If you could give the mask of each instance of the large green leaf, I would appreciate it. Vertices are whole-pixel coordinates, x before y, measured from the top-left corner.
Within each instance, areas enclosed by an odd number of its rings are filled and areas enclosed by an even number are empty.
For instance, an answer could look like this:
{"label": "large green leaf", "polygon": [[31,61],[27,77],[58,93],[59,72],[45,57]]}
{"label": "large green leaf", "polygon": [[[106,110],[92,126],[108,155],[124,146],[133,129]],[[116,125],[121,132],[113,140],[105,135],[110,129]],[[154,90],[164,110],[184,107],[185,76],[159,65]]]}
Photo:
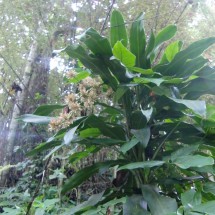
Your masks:
{"label": "large green leaf", "polygon": [[104,192],[103,190],[103,192],[96,194],[92,195],[88,200],[74,207],[70,210],[70,214],[74,214],[79,211],[81,210],[85,210],[88,209],[88,211],[91,207],[92,206],[96,205],[100,200],[101,202]]}
{"label": "large green leaf", "polygon": [[123,204],[123,215],[132,215],[130,214],[139,215],[151,215],[151,213],[147,211],[147,204],[144,200],[143,196],[141,195],[131,195],[133,196],[129,196],[126,198],[126,202],[127,203]]}
{"label": "large green leaf", "polygon": [[137,111],[133,111],[131,114],[131,118],[130,120],[131,124],[131,128],[134,129],[141,129],[145,127],[147,123],[147,119],[146,118],[140,110],[135,110]]}
{"label": "large green leaf", "polygon": [[146,68],[145,66],[146,59],[145,54],[146,38],[143,23],[144,15],[142,12],[132,24],[130,31],[130,49],[132,53],[136,56],[136,66],[142,68]]}
{"label": "large green leaf", "polygon": [[81,184],[90,177],[101,170],[105,170],[112,166],[119,165],[127,162],[122,160],[117,160],[111,161],[112,160],[108,161],[97,163],[91,166],[86,167],[73,174],[71,178],[66,182],[62,189],[62,194],[64,194],[74,188],[80,185]]}
{"label": "large green leaf", "polygon": [[69,158],[69,162],[71,163],[75,163],[84,158],[90,155],[91,154],[98,152],[100,148],[99,148],[95,146],[88,146],[90,147],[86,147],[86,149],[78,152],[73,153]]}
{"label": "large green leaf", "polygon": [[57,104],[53,105],[42,105],[37,108],[33,113],[35,115],[46,116],[53,112],[53,111],[58,109],[62,109],[67,105],[60,105]]}
{"label": "large green leaf", "polygon": [[201,199],[202,201],[201,194],[200,192],[196,192],[194,189],[190,189],[192,190],[189,190],[181,194],[181,201],[183,205],[185,208],[186,209],[190,209],[197,205],[201,204]]}
{"label": "large green leaf", "polygon": [[203,192],[208,193],[212,193],[215,197],[215,182],[207,182],[203,184]]}
{"label": "large green leaf", "polygon": [[209,104],[206,105],[207,111],[207,119],[215,120],[215,105]]}
{"label": "large green leaf", "polygon": [[135,55],[130,52],[122,43],[123,42],[120,41],[116,42],[113,48],[113,55],[119,60],[127,67],[133,67],[135,65],[135,61],[136,59]]}
{"label": "large green leaf", "polygon": [[128,142],[127,142],[121,146],[120,151],[124,153],[124,154],[136,145],[139,141],[138,139],[134,138],[133,139]]}
{"label": "large green leaf", "polygon": [[194,207],[193,207],[192,211],[203,213],[209,215],[214,215],[215,209],[215,201],[210,201],[196,206]]}
{"label": "large green leaf", "polygon": [[114,76],[116,77],[119,82],[123,84],[126,83],[130,82],[130,81],[132,77],[126,70],[126,67],[122,65],[120,61],[116,59],[111,59],[111,60],[108,58],[104,58],[106,59],[103,59],[105,64],[109,69]]}
{"label": "large green leaf", "polygon": [[162,82],[163,83],[165,80],[162,78],[147,78],[137,77],[133,79],[134,83],[145,84],[150,83],[157,84],[155,85],[160,86]]}
{"label": "large green leaf", "polygon": [[169,98],[172,100],[177,103],[183,104],[184,105],[188,108],[195,112],[197,114],[204,117],[206,116],[206,105],[205,101],[191,100],[179,99]]}
{"label": "large green leaf", "polygon": [[34,149],[27,153],[27,156],[32,156],[44,151],[57,146],[61,145],[62,141],[51,141],[49,142],[45,142],[40,144],[34,148]]}
{"label": "large green leaf", "polygon": [[174,159],[173,163],[183,169],[187,169],[191,167],[201,167],[209,165],[213,165],[214,163],[214,159],[212,157],[208,157],[199,155],[185,155],[187,156],[182,156],[175,159]]}
{"label": "large green leaf", "polygon": [[180,77],[185,77],[189,76],[193,74],[195,74],[195,72],[202,68],[208,61],[209,60],[205,59],[201,56],[198,57],[190,60],[189,60],[183,65],[182,66],[178,68],[178,70],[173,73],[171,73],[171,75],[174,75],[174,73],[177,73],[177,76]]}
{"label": "large green leaf", "polygon": [[215,169],[213,165],[206,165],[208,166],[198,167],[192,168],[192,170],[193,170],[200,173],[207,173],[208,175],[208,173],[214,176],[215,176]]}
{"label": "large green leaf", "polygon": [[139,168],[151,168],[156,166],[160,166],[164,164],[166,162],[162,161],[144,161],[142,162],[138,162],[130,163],[120,167],[119,169],[118,167],[118,171],[121,170],[127,169],[131,170]]}
{"label": "large green leaf", "polygon": [[96,55],[103,56],[103,57],[106,56],[111,57],[112,55],[112,50],[109,42],[107,38],[100,35],[95,29],[91,28],[89,28],[89,29],[85,31],[85,33],[81,36],[80,40],[85,43],[88,48]]}
{"label": "large green leaf", "polygon": [[82,71],[78,73],[77,74],[75,77],[68,79],[67,83],[78,83],[82,80],[90,75],[90,73],[86,71]]}
{"label": "large green leaf", "polygon": [[141,144],[141,147],[142,145],[145,149],[146,148],[150,139],[151,135],[150,127],[144,127],[146,128],[138,129],[132,129],[131,132]]}
{"label": "large green leaf", "polygon": [[97,128],[87,128],[87,129],[80,131],[80,137],[85,138],[92,137],[96,137],[100,135],[101,133],[99,129]]}
{"label": "large green leaf", "polygon": [[171,154],[171,160],[173,161],[179,157],[182,156],[189,155],[198,150],[199,146],[199,144],[195,144],[195,145],[186,146],[182,147],[179,149],[175,151]]}
{"label": "large green leaf", "polygon": [[166,27],[159,32],[158,33],[156,37],[155,38],[155,46],[156,48],[162,44],[164,42],[170,39],[174,36],[177,31],[177,27],[174,25],[170,25]]}
{"label": "large green leaf", "polygon": [[196,75],[202,78],[205,78],[211,80],[215,80],[215,67],[206,66],[204,67],[195,73]]}
{"label": "large green leaf", "polygon": [[118,199],[116,198],[104,204],[102,204],[102,207],[106,209],[105,211],[107,211],[107,208],[112,207],[115,205],[119,204],[120,203],[125,203],[126,201],[126,197],[123,197]]}
{"label": "large green leaf", "polygon": [[79,126],[76,126],[72,128],[68,131],[66,133],[64,136],[64,141],[62,142],[66,145],[67,145],[73,140],[76,138],[75,133],[78,127]]}
{"label": "large green leaf", "polygon": [[125,140],[114,139],[110,138],[87,138],[89,139],[84,139],[80,141],[79,140],[79,144],[82,144],[90,146],[91,145],[102,146],[104,147],[117,145],[121,145],[125,143]]}
{"label": "large green leaf", "polygon": [[111,13],[110,24],[111,24],[110,29],[110,38],[111,46],[113,47],[117,41],[121,41],[124,46],[127,47],[128,40],[127,35],[125,24],[122,14],[118,11],[117,10],[113,10],[112,15]]}
{"label": "large green leaf", "polygon": [[87,125],[92,128],[98,128],[103,135],[114,139],[121,140],[125,140],[125,132],[122,126],[116,124],[114,125],[110,125],[106,123],[100,118],[94,115],[90,115],[86,121],[85,120],[85,125]]}
{"label": "large green leaf", "polygon": [[211,80],[203,78],[199,78],[192,80],[187,86],[181,89],[181,93],[186,94],[185,98],[188,99],[196,99],[200,97],[201,95],[210,94],[214,95],[215,94],[214,81],[213,79]]}
{"label": "large green leaf", "polygon": [[24,114],[17,118],[18,120],[22,120],[23,122],[37,124],[49,124],[52,119],[54,119],[54,117],[42,116],[31,114]]}
{"label": "large green leaf", "polygon": [[153,75],[153,73],[154,73],[152,69],[144,69],[137,67],[130,67],[127,69],[131,69],[129,70],[140,73],[144,75]]}
{"label": "large green leaf", "polygon": [[175,71],[178,71],[178,68],[181,68],[186,62],[188,60],[196,58],[200,55],[210,46],[214,43],[215,43],[215,37],[211,37],[209,38],[203,39],[193,43],[185,49],[184,50],[177,53],[174,58],[169,64],[163,65],[159,65],[155,68],[156,72],[158,72],[164,75],[169,75],[174,74]]}
{"label": "large green leaf", "polygon": [[[71,45],[72,46],[68,46],[65,50],[68,55],[73,58],[77,58],[82,62],[84,66],[92,70],[92,72],[98,75],[100,75],[104,83],[108,84],[114,89],[112,90],[116,90],[117,86],[117,82],[115,78],[110,72],[108,68],[104,65],[104,62],[99,59],[99,58],[88,55],[84,48],[83,47],[79,45],[75,46]],[[112,51],[111,52],[112,54]]]}
{"label": "large green leaf", "polygon": [[158,86],[158,87],[162,84],[179,84],[183,82],[183,79],[181,78],[172,78],[168,77],[158,78],[151,78],[139,77],[135,77],[133,80],[134,83],[145,84],[152,83]]}
{"label": "large green leaf", "polygon": [[182,44],[182,42],[180,41],[177,41],[173,42],[167,46],[167,48],[165,50],[164,54],[160,63],[162,64],[165,63],[171,62],[174,58],[176,54],[180,51]]}
{"label": "large green leaf", "polygon": [[[156,102],[155,105],[157,112],[157,116],[159,119],[170,118],[179,118],[179,117],[184,115],[184,111],[187,109],[189,109],[193,111],[194,113],[204,117],[206,116],[206,108],[205,103],[204,101],[188,100],[180,99],[176,99],[169,97],[169,98],[165,96],[161,96]],[[190,110],[189,113],[191,112]]]}
{"label": "large green leaf", "polygon": [[150,56],[150,55],[154,48],[155,44],[155,36],[153,32],[153,30],[150,35],[150,37],[147,45],[146,52],[146,56],[149,60]]}
{"label": "large green leaf", "polygon": [[149,208],[152,215],[167,215],[169,214],[177,211],[177,205],[176,200],[165,196],[161,196],[156,190],[155,192],[155,188],[149,185],[144,185],[143,184],[142,189],[143,196],[148,205]]}
{"label": "large green leaf", "polygon": [[125,93],[129,90],[129,88],[125,86],[119,86],[116,91],[114,95],[114,101],[116,102],[120,101],[118,100],[121,99]]}

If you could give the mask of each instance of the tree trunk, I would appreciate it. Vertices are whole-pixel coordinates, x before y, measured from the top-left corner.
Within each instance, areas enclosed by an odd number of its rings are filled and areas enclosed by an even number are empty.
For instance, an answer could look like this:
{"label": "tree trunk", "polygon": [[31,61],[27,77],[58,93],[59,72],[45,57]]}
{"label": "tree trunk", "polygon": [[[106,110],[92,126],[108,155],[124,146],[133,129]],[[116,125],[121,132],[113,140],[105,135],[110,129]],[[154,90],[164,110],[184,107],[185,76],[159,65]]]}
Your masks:
{"label": "tree trunk", "polygon": [[32,69],[32,65],[36,56],[37,52],[37,43],[38,42],[34,41],[31,47],[27,61],[24,73],[23,81],[21,85],[22,91],[22,92],[19,91],[17,92],[16,103],[15,103],[12,115],[11,122],[9,128],[9,132],[7,140],[7,147],[6,145],[4,164],[8,164],[10,163],[14,148],[14,144],[16,143],[16,135],[18,126],[18,122],[16,118],[19,117],[22,112],[22,110],[25,105],[26,98],[31,97],[29,94],[28,88],[29,84],[32,74],[33,70]]}

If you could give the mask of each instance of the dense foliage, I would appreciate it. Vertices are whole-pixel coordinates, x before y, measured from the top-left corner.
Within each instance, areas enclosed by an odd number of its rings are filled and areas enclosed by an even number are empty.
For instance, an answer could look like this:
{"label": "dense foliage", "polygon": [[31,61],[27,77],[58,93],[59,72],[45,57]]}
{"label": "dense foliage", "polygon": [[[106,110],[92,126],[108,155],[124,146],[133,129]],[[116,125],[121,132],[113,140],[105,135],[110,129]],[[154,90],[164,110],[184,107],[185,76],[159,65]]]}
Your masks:
{"label": "dense foliage", "polygon": [[[75,66],[75,76],[66,81],[77,84],[76,93],[67,98],[69,109],[63,123],[55,135],[29,152],[29,155],[35,155],[49,149],[54,148],[45,158],[47,158],[61,149],[81,145],[82,151],[69,151],[69,165],[71,165],[106,148],[114,149],[118,155],[116,159],[106,159],[103,163],[95,160],[93,164],[77,171],[66,181],[61,190],[60,199],[48,198],[42,204],[52,206],[60,200],[63,204],[69,199],[67,195],[96,173],[101,175],[110,169],[117,170],[111,186],[102,192],[93,195],[86,201],[70,209],[66,214],[149,214],[153,215],[200,214],[213,214],[215,209],[214,193],[214,147],[215,107],[205,103],[201,96],[215,93],[213,85],[215,77],[215,69],[207,65],[208,61],[202,56],[203,52],[215,42],[215,37],[203,39],[193,43],[186,48],[182,48],[183,44],[180,40],[172,42],[166,47],[161,57],[160,47],[174,36],[177,30],[176,25],[169,25],[156,34],[152,32],[149,38],[145,35],[142,12],[132,24],[129,36],[122,16],[119,11],[113,10],[111,17],[110,39],[102,36],[92,28],[85,31],[78,44],[69,46],[63,51],[68,55],[70,60],[77,60]],[[60,105],[47,105],[39,107],[33,114],[27,114],[20,117],[22,121],[29,123],[57,125],[55,119],[49,116],[54,110],[64,107]],[[83,82],[87,76],[97,80],[102,80],[103,84],[85,85],[83,90]],[[93,102],[84,103],[84,98],[92,91]],[[105,99],[99,98],[99,94],[105,94],[111,89],[112,95]],[[33,206],[35,205],[42,196],[34,199]],[[81,112],[79,117],[77,111]],[[51,207],[50,211],[55,209]]]}

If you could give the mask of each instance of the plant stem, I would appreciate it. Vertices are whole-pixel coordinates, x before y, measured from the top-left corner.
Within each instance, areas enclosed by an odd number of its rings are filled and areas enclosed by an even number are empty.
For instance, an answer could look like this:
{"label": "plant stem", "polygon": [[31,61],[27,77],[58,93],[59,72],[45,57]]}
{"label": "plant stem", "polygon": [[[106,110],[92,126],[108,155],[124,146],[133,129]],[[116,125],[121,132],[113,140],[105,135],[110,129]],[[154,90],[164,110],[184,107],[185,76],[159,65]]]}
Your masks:
{"label": "plant stem", "polygon": [[168,138],[169,138],[179,125],[181,122],[180,120],[176,125],[169,133],[166,137],[161,143],[156,150],[152,158],[152,160],[154,160],[161,149],[165,143]]}

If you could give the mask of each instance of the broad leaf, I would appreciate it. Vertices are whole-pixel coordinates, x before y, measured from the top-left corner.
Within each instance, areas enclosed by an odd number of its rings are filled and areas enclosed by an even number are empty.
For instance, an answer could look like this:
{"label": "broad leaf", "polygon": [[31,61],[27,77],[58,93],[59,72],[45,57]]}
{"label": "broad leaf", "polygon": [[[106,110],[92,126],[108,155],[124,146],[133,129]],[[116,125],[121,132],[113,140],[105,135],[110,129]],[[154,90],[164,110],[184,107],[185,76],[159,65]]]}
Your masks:
{"label": "broad leaf", "polygon": [[154,48],[155,44],[155,36],[153,32],[153,30],[150,35],[150,36],[147,46],[146,51],[146,55],[149,60],[150,56],[150,55]]}
{"label": "broad leaf", "polygon": [[116,160],[114,161],[108,161],[97,163],[91,166],[86,167],[73,174],[71,178],[66,182],[62,189],[62,194],[64,194],[74,188],[80,185],[81,184],[90,177],[96,173],[98,173],[100,169],[101,170],[106,170],[110,167],[121,164],[126,163],[125,161],[121,160]]}
{"label": "broad leaf", "polygon": [[196,206],[191,210],[193,211],[203,213],[209,215],[214,215],[215,209],[215,201],[210,201]]}
{"label": "broad leaf", "polygon": [[157,84],[155,85],[160,86],[162,82],[163,83],[165,80],[162,78],[147,78],[137,77],[133,79],[134,83],[145,84],[150,83]]}
{"label": "broad leaf", "polygon": [[215,197],[215,182],[205,182],[207,183],[203,184],[203,192],[208,193],[212,193]]}
{"label": "broad leaf", "polygon": [[196,75],[202,78],[205,78],[211,80],[215,80],[215,67],[211,67],[207,65],[207,66],[204,67],[200,70],[196,72]]}
{"label": "broad leaf", "polygon": [[74,214],[79,211],[82,210],[86,209],[87,208],[89,209],[90,207],[96,205],[100,200],[101,202],[102,196],[103,198],[104,190],[103,192],[96,194],[92,195],[88,200],[76,206],[71,209],[70,214]]}
{"label": "broad leaf", "polygon": [[61,145],[62,142],[60,141],[50,141],[52,142],[47,142],[39,144],[39,145],[29,152],[28,151],[27,156],[32,156],[44,151],[54,147],[57,146]]}
{"label": "broad leaf", "polygon": [[131,170],[139,168],[151,168],[156,166],[160,166],[164,164],[166,162],[162,161],[146,161],[142,162],[138,162],[130,163],[120,167],[119,169],[118,167],[118,171],[121,170],[122,170],[126,169]]}
{"label": "broad leaf", "polygon": [[66,133],[64,136],[64,139],[63,144],[67,145],[73,140],[76,138],[75,133],[78,127],[79,126],[76,126],[72,128],[67,132]]}
{"label": "broad leaf", "polygon": [[[73,58],[77,58],[82,62],[84,66],[90,69],[91,69],[92,72],[100,76],[104,82],[105,83],[110,85],[113,89],[114,90],[116,90],[117,86],[117,82],[115,78],[110,72],[109,70],[99,58],[95,57],[89,56],[82,46],[78,45],[79,46],[68,46],[65,50],[68,55]],[[112,52],[111,50],[111,54],[112,56]]]}
{"label": "broad leaf", "polygon": [[134,138],[133,139],[128,142],[127,142],[121,146],[121,148],[119,150],[124,153],[124,154],[136,145],[139,141],[138,139]]}
{"label": "broad leaf", "polygon": [[80,144],[89,145],[89,146],[93,145],[106,147],[108,146],[121,145],[125,143],[125,140],[121,140],[108,138],[91,138],[87,139],[84,139],[78,142]]}
{"label": "broad leaf", "polygon": [[181,201],[183,205],[186,209],[190,209],[197,205],[201,204],[201,199],[202,201],[201,194],[200,192],[196,192],[194,189],[190,189],[192,190],[189,190],[181,194]]}
{"label": "broad leaf", "polygon": [[131,132],[141,144],[142,147],[143,145],[143,148],[146,148],[150,139],[151,133],[150,128],[148,127],[144,127],[146,128],[136,130],[134,129],[131,130]]}
{"label": "broad leaf", "polygon": [[152,215],[166,215],[177,211],[177,205],[176,200],[165,196],[162,196],[157,192],[155,190],[152,186],[148,185],[144,185],[143,184],[142,189],[143,196],[148,205],[149,208]]}
{"label": "broad leaf", "polygon": [[52,119],[54,119],[54,117],[42,116],[31,114],[24,114],[17,118],[18,120],[22,120],[23,122],[37,124],[49,124]]}
{"label": "broad leaf", "polygon": [[99,151],[99,148],[95,146],[91,146],[87,148],[83,151],[77,152],[72,154],[69,158],[69,162],[71,163],[75,163],[84,158],[90,155],[91,154],[95,153]]}
{"label": "broad leaf", "polygon": [[[183,65],[180,66],[175,72],[175,75],[176,73],[178,77],[187,77],[193,74],[195,74],[195,72],[202,68],[202,67],[209,61],[201,56],[198,57],[190,60],[189,60]],[[173,75],[174,75],[174,74],[170,74]]]}
{"label": "broad leaf", "polygon": [[35,115],[46,116],[53,112],[53,111],[58,109],[62,109],[67,105],[61,105],[55,104],[57,105],[42,105],[37,108],[33,113]]}
{"label": "broad leaf", "polygon": [[[59,150],[63,147],[63,144],[56,146],[50,151],[49,151],[48,155],[47,153],[43,160],[48,160],[46,159],[50,158],[50,156],[57,152]],[[72,149],[74,150],[77,148]]]}
{"label": "broad leaf", "polygon": [[206,165],[208,166],[198,167],[197,167],[191,169],[197,172],[204,173],[208,173],[214,176],[215,176],[215,169],[213,165]]}
{"label": "broad leaf", "polygon": [[128,87],[124,86],[119,86],[116,91],[114,95],[114,100],[117,101],[122,98],[122,96],[130,89]]}
{"label": "broad leaf", "polygon": [[96,55],[101,55],[110,57],[112,56],[112,52],[110,44],[107,38],[100,35],[95,29],[91,28],[90,28],[82,35],[81,40],[81,41],[85,43],[88,48]]}
{"label": "broad leaf", "polygon": [[153,75],[154,73],[152,69],[144,69],[137,67],[130,67],[127,69],[131,69],[129,70],[140,73],[144,75]]}
{"label": "broad leaf", "polygon": [[215,80],[211,80],[203,78],[197,78],[191,82],[185,87],[181,89],[181,93],[186,94],[185,98],[188,99],[197,99],[201,96],[206,94],[210,94],[214,95],[215,94],[214,81]]}
{"label": "broad leaf", "polygon": [[122,43],[123,42],[120,41],[116,42],[116,43],[113,48],[113,55],[119,60],[127,67],[133,67],[135,65],[135,61],[136,59],[135,55],[130,52]]}
{"label": "broad leaf", "polygon": [[131,81],[132,77],[133,76],[129,74],[126,70],[125,66],[121,64],[122,63],[118,60],[116,59],[112,59],[111,57],[111,61],[109,58],[105,58],[104,60],[103,58],[104,62],[111,72],[116,78],[119,82],[120,83],[124,84],[125,83],[129,83]]}
{"label": "broad leaf", "polygon": [[152,83],[158,86],[158,87],[162,84],[179,84],[183,82],[183,79],[181,78],[171,78],[167,77],[159,78],[147,78],[139,77],[135,77],[133,80],[134,83],[145,84]]}
{"label": "broad leaf", "polygon": [[96,137],[100,135],[101,133],[99,129],[97,128],[87,128],[87,129],[80,131],[80,137],[85,138],[92,137]]}
{"label": "broad leaf", "polygon": [[131,128],[134,129],[141,129],[145,127],[147,123],[147,119],[146,118],[140,110],[137,110],[132,112],[130,122],[131,120]]}
{"label": "broad leaf", "polygon": [[147,204],[144,200],[143,196],[139,195],[133,195],[126,198],[126,202],[127,203],[123,204],[123,215],[129,215],[133,214],[138,215],[150,215],[151,213],[147,211]]}
{"label": "broad leaf", "polygon": [[206,105],[205,101],[191,100],[179,99],[169,98],[172,100],[177,103],[183,104],[184,105],[188,108],[194,111],[194,113],[195,113],[203,117],[207,116],[206,115]]}
{"label": "broad leaf", "polygon": [[82,71],[78,73],[77,74],[75,77],[68,79],[67,83],[78,83],[82,80],[90,75],[90,73],[86,71]]}
{"label": "broad leaf", "polygon": [[102,204],[102,207],[107,208],[111,207],[120,203],[125,203],[126,201],[126,197],[123,197],[118,199],[116,198],[104,204]]}
{"label": "broad leaf", "polygon": [[187,156],[183,156],[176,158],[173,162],[173,163],[183,169],[187,169],[191,167],[201,167],[209,165],[213,165],[214,163],[214,159],[211,157],[207,157],[199,155],[185,155]]}
{"label": "broad leaf", "polygon": [[214,43],[215,43],[215,37],[213,37],[209,38],[203,39],[193,43],[188,47],[182,51],[178,52],[175,56],[173,60],[168,64],[164,65],[159,65],[155,68],[156,72],[160,73],[164,75],[170,75],[174,72],[172,71],[177,71],[181,66],[185,64],[187,60],[196,58],[200,55],[210,46]]}
{"label": "broad leaf", "polygon": [[163,63],[167,63],[172,61],[177,53],[180,51],[182,44],[182,42],[180,41],[174,41],[176,42],[172,42],[170,45],[169,44],[165,50],[164,54],[160,63],[162,64]]}
{"label": "broad leaf", "polygon": [[136,56],[136,66],[141,68],[145,68],[144,63],[145,65],[146,59],[145,54],[146,38],[143,23],[144,15],[142,12],[133,23],[132,21],[132,25],[130,31],[130,49],[132,53]]}
{"label": "broad leaf", "polygon": [[100,118],[94,115],[92,115],[88,117],[88,118],[85,122],[85,124],[92,128],[96,128],[100,130],[100,131],[104,136],[119,140],[125,140],[125,134],[124,130],[122,126],[116,124],[114,125],[110,125],[108,124]]}
{"label": "broad leaf", "polygon": [[156,48],[162,44],[164,42],[170,39],[174,36],[177,31],[177,27],[174,25],[170,25],[166,27],[159,32],[155,38],[155,46]]}
{"label": "broad leaf", "polygon": [[207,119],[215,120],[215,105],[210,104],[206,104],[207,112]]}
{"label": "broad leaf", "polygon": [[195,144],[197,145],[185,146],[177,150],[171,154],[171,160],[173,161],[179,157],[182,156],[189,155],[198,150],[199,146],[200,145]]}
{"label": "broad leaf", "polygon": [[124,46],[127,47],[128,40],[127,35],[125,24],[124,20],[121,13],[119,11],[115,10],[114,9],[111,15],[110,22],[111,26],[110,27],[110,38],[111,46],[113,47],[117,41],[121,41]]}

